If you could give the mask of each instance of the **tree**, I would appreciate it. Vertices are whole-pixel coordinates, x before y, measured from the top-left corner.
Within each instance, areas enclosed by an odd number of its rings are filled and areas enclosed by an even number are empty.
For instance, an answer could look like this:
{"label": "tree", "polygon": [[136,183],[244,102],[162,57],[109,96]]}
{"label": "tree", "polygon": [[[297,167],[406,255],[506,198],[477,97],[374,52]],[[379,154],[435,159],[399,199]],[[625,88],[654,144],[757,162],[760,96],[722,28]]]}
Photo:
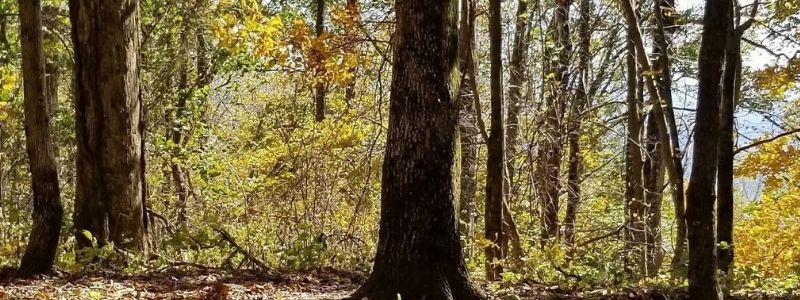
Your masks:
{"label": "tree", "polygon": [[579,16],[578,68],[579,78],[578,88],[570,109],[569,123],[567,135],[567,140],[569,148],[568,158],[567,205],[564,221],[564,242],[571,249],[575,244],[575,226],[578,208],[581,202],[581,175],[583,171],[583,159],[581,151],[580,135],[584,111],[589,102],[590,75],[589,77],[591,58],[590,47],[592,31],[590,27],[591,7],[589,0],[579,0]]}
{"label": "tree", "polygon": [[180,47],[178,50],[178,57],[180,57],[178,76],[178,92],[177,98],[173,107],[167,111],[167,120],[166,137],[171,143],[170,160],[169,160],[171,175],[177,198],[178,213],[177,222],[178,226],[182,226],[186,225],[187,219],[187,209],[189,194],[189,189],[187,181],[187,172],[183,169],[183,165],[180,160],[184,141],[189,138],[184,136],[184,131],[186,119],[188,101],[192,95],[189,84],[190,60],[188,56],[189,48],[189,36],[191,32],[190,15],[196,15],[198,1],[194,6],[190,8],[189,1],[184,1],[180,8],[183,12],[181,20],[181,28],[178,36]]}
{"label": "tree", "polygon": [[689,270],[688,275],[690,297],[694,299],[722,299],[716,276],[716,263],[717,263],[714,214],[715,206],[715,186],[720,138],[719,134],[720,90],[724,57],[729,25],[729,15],[731,8],[731,1],[706,1],[699,58],[698,98],[691,174],[687,192],[687,200],[686,215],[688,227]]}
{"label": "tree", "polygon": [[55,259],[60,233],[60,228],[63,215],[56,163],[51,137],[50,112],[51,104],[46,94],[45,67],[45,59],[43,44],[41,0],[19,0],[19,9],[20,31],[22,51],[22,69],[24,85],[24,108],[26,147],[28,154],[33,194],[33,226],[19,270],[20,275],[25,276],[50,272]]}
{"label": "tree", "polygon": [[[349,69],[349,73],[353,75],[352,79],[345,87],[345,100],[349,102],[354,100],[356,96],[356,73],[359,69],[355,66]],[[347,0],[346,8],[350,13],[358,15],[360,20],[360,11],[359,4],[357,0]],[[355,45],[348,45],[347,50],[349,52],[355,52],[356,50]]]}
{"label": "tree", "polygon": [[486,272],[488,280],[497,280],[502,272],[502,267],[499,262],[505,257],[505,251],[507,243],[507,239],[501,227],[504,221],[503,208],[504,197],[505,145],[505,131],[503,119],[502,80],[502,50],[501,5],[499,0],[491,0],[489,6],[489,21],[491,76],[490,82],[491,98],[491,125],[489,137],[487,144],[487,166],[485,220],[485,238],[492,243],[486,247]]}
{"label": "tree", "polygon": [[506,122],[506,169],[509,185],[506,192],[506,198],[508,202],[514,194],[514,181],[517,175],[514,160],[518,153],[519,135],[519,118],[524,100],[522,92],[524,84],[528,81],[528,54],[530,46],[531,24],[533,19],[532,10],[529,6],[529,0],[518,0],[515,24],[513,46],[511,56],[508,66],[509,71],[508,90],[508,104]]}
{"label": "tree", "polygon": [[634,245],[634,238],[632,228],[631,208],[635,202],[639,201],[643,193],[642,172],[642,153],[639,146],[642,125],[641,100],[638,96],[641,87],[639,83],[639,77],[636,64],[636,53],[637,49],[633,43],[634,27],[629,25],[627,28],[626,57],[626,82],[627,124],[626,122],[627,132],[625,146],[626,153],[625,162],[626,173],[625,174],[625,191],[626,227],[625,233],[626,249],[629,253]]}
{"label": "tree", "polygon": [[476,209],[475,196],[477,188],[477,169],[478,141],[480,133],[478,129],[476,107],[480,103],[476,89],[474,52],[475,18],[476,3],[472,0],[463,0],[461,8],[461,18],[459,28],[459,68],[463,73],[461,81],[459,96],[460,111],[458,127],[459,131],[461,155],[461,171],[458,214],[460,231],[463,236],[471,236],[475,221]]}
{"label": "tree", "polygon": [[[519,152],[517,148],[519,143],[519,118],[524,100],[522,93],[522,87],[528,80],[528,54],[530,46],[530,31],[532,18],[532,9],[527,0],[519,0],[517,8],[512,53],[509,61],[508,106],[506,113],[506,120],[504,120],[505,140],[503,182],[504,199],[502,205],[503,215],[502,230],[505,237],[500,250],[506,255],[511,254],[515,264],[521,258],[522,252],[518,228],[514,220],[509,203],[513,198],[517,187],[514,183],[517,177],[516,168],[514,161]],[[509,243],[511,247],[509,252]]]}
{"label": "tree", "polygon": [[[314,79],[315,119],[318,123],[319,122],[325,119],[325,103],[326,93],[327,93],[325,84],[320,77],[325,73],[324,65],[325,63],[321,53],[315,53],[315,67],[317,74]],[[319,38],[323,35],[325,28],[324,24],[325,20],[324,16],[325,12],[325,0],[315,0],[316,5],[315,12],[316,19],[315,20],[315,33],[317,38]]]}
{"label": "tree", "polygon": [[[663,102],[663,113],[659,114],[655,108],[648,119],[648,150],[652,159],[648,161],[650,174],[647,186],[646,202],[657,204],[658,208],[651,209],[652,215],[648,216],[649,227],[648,238],[653,240],[652,246],[647,250],[654,255],[655,261],[651,261],[652,266],[655,270],[661,265],[662,255],[659,251],[661,237],[659,232],[653,232],[660,227],[660,209],[662,200],[663,180],[663,168],[669,173],[672,199],[675,212],[676,232],[674,254],[671,267],[675,275],[685,262],[686,233],[684,185],[684,172],[680,152],[680,143],[672,99],[672,75],[670,54],[671,42],[671,35],[675,29],[675,9],[673,0],[659,0],[654,2],[654,54],[657,58],[654,62],[654,68],[659,71],[654,78],[661,98]],[[661,119],[667,123],[665,129],[660,128]],[[669,144],[662,140],[666,134],[669,138]]]}
{"label": "tree", "polygon": [[656,125],[663,157],[671,159],[663,159],[672,188],[673,200],[675,205],[677,229],[675,251],[672,263],[673,271],[682,263],[682,245],[685,231],[681,228],[685,224],[683,216],[684,207],[683,194],[683,172],[681,164],[681,157],[677,139],[677,130],[671,112],[671,104],[664,99],[668,99],[657,86],[654,75],[659,73],[652,69],[648,56],[644,49],[644,44],[639,27],[636,14],[630,1],[624,0],[620,2],[622,11],[627,23],[629,36],[632,45],[635,49],[635,57],[640,70],[644,76],[644,84],[651,99],[651,108]]}
{"label": "tree", "polygon": [[456,1],[397,0],[396,5],[396,28],[394,42],[394,65],[390,98],[389,127],[382,174],[380,227],[378,246],[372,273],[367,280],[350,298],[356,299],[393,300],[398,298],[415,300],[474,299],[486,299],[470,282],[464,261],[456,223],[454,203],[454,176],[458,176],[455,167],[456,128],[458,119],[457,87],[452,85],[457,60]]}
{"label": "tree", "polygon": [[717,242],[720,246],[719,251],[719,269],[729,275],[734,256],[733,230],[734,200],[733,190],[735,145],[734,144],[734,130],[735,120],[734,115],[741,91],[742,69],[741,42],[743,34],[753,24],[758,8],[758,3],[754,3],[750,13],[750,19],[740,24],[735,24],[735,20],[739,20],[740,16],[735,15],[739,8],[732,10],[729,19],[729,25],[726,44],[723,79],[722,100],[720,106],[720,141],[717,180]]}
{"label": "tree", "polygon": [[570,40],[569,15],[571,0],[558,0],[554,15],[553,29],[551,33],[551,38],[556,45],[546,47],[545,57],[556,57],[547,63],[546,75],[548,94],[546,98],[545,118],[543,131],[545,135],[539,148],[538,173],[542,181],[539,191],[539,196],[541,203],[541,241],[542,247],[559,238],[559,224],[558,219],[561,170],[561,160],[563,155],[562,122],[567,95],[567,90],[569,79],[568,67],[571,56],[572,48]]}
{"label": "tree", "polygon": [[87,232],[101,245],[112,241],[116,247],[129,250],[146,250],[145,236],[146,232],[145,203],[143,124],[142,107],[140,100],[138,58],[139,39],[138,0],[71,0],[69,4],[75,57],[75,92],[77,151],[77,181],[74,220],[78,247],[92,246]]}

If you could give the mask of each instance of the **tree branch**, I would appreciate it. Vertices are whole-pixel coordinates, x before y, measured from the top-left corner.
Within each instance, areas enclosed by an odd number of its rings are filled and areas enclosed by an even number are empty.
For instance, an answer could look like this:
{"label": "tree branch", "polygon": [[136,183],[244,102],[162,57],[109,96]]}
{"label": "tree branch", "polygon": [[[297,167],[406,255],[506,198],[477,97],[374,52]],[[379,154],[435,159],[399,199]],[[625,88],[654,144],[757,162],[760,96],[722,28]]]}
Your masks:
{"label": "tree branch", "polygon": [[587,240],[577,244],[576,248],[578,247],[582,247],[600,240],[608,238],[614,236],[618,235],[623,229],[627,227],[628,223],[629,222],[626,222],[613,231]]}
{"label": "tree branch", "polygon": [[738,148],[734,151],[734,155],[739,153],[764,144],[772,142],[783,137],[788,136],[794,134],[800,133],[800,128],[797,128],[777,135],[770,138],[759,140],[751,143],[751,144]]}
{"label": "tree branch", "polygon": [[791,59],[785,54],[776,52],[763,45],[744,37],[740,38],[745,42],[755,47],[764,51],[777,58],[785,57],[787,59]]}

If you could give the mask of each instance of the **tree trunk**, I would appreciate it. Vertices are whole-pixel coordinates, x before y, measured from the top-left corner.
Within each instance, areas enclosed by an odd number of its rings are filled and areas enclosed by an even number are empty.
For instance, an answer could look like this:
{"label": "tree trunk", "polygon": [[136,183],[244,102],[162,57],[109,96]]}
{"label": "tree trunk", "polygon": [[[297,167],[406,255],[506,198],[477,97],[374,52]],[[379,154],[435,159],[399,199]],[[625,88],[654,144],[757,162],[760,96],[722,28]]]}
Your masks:
{"label": "tree trunk", "polygon": [[[654,5],[655,26],[654,41],[655,69],[660,71],[655,78],[660,95],[664,104],[663,113],[668,130],[672,150],[665,149],[661,152],[672,152],[673,156],[662,158],[671,162],[665,160],[664,165],[669,171],[671,165],[676,176],[671,176],[672,197],[676,218],[676,234],[672,267],[673,274],[679,273],[686,261],[685,253],[686,239],[685,202],[682,158],[679,147],[680,143],[673,105],[672,96],[672,90],[671,65],[669,49],[670,49],[671,35],[675,29],[675,9],[673,0],[657,0]],[[660,136],[660,130],[657,126],[654,130]],[[658,148],[665,147],[664,144]]]}
{"label": "tree trunk", "polygon": [[[356,97],[356,73],[359,69],[357,67],[353,67],[348,71],[353,77],[350,82],[349,81],[345,87],[345,101],[348,103],[352,102]],[[347,0],[347,5],[346,9],[351,13],[359,15],[359,21],[360,19],[360,12],[359,5],[357,0]],[[348,45],[347,52],[354,52],[357,48],[353,45]]]}
{"label": "tree trunk", "polygon": [[625,193],[625,209],[626,227],[625,231],[626,251],[626,263],[638,262],[633,254],[635,246],[634,219],[632,216],[632,208],[634,204],[640,201],[643,194],[642,172],[643,168],[642,161],[642,152],[639,144],[641,140],[642,116],[641,110],[642,106],[641,100],[638,96],[641,87],[636,65],[636,52],[637,50],[632,41],[632,37],[634,34],[632,26],[628,26],[628,40],[627,45],[626,68],[627,91],[626,95],[627,109],[627,124],[626,153],[626,171],[625,180],[626,184]]}
{"label": "tree trunk", "polygon": [[457,89],[451,80],[457,61],[456,1],[398,0],[395,6],[397,24],[394,41],[394,63],[390,101],[390,118],[383,168],[380,229],[376,258],[372,273],[366,282],[352,295],[351,299],[392,300],[400,298],[412,300],[486,299],[470,282],[458,236],[454,202],[454,176],[458,176],[455,164],[456,131],[458,116]]}
{"label": "tree trunk", "polygon": [[559,202],[559,195],[561,187],[561,159],[563,154],[562,135],[562,121],[564,114],[564,104],[567,97],[567,87],[569,79],[568,66],[571,55],[571,48],[569,28],[569,20],[570,0],[558,0],[554,14],[554,29],[552,33],[552,39],[557,42],[555,47],[548,47],[545,57],[557,56],[558,60],[549,63],[547,75],[548,87],[550,91],[546,101],[545,121],[543,130],[545,134],[539,152],[539,174],[543,177],[540,192],[542,218],[541,219],[541,244],[544,246],[559,239],[559,224],[558,220]]}
{"label": "tree trunk", "polygon": [[476,100],[478,96],[472,79],[475,75],[474,68],[474,31],[475,1],[469,0],[463,0],[461,10],[461,18],[459,32],[459,68],[463,73],[461,81],[458,101],[460,105],[459,122],[459,132],[461,152],[461,172],[459,200],[459,226],[461,235],[466,237],[468,242],[472,235],[475,222],[476,210],[475,196],[477,188],[477,162],[479,133],[475,108]]}
{"label": "tree trunk", "polygon": [[716,263],[717,263],[714,214],[715,206],[715,184],[720,136],[719,118],[720,112],[720,88],[727,36],[731,1],[706,1],[702,38],[699,57],[698,97],[691,176],[687,192],[687,206],[686,215],[688,227],[689,264],[688,276],[690,298],[695,299],[722,299],[716,276]]}
{"label": "tree trunk", "polygon": [[[47,62],[45,67],[46,71],[46,77],[45,82],[46,88],[46,92],[45,96],[48,102],[48,112],[51,116],[57,112],[58,108],[58,93],[59,83],[61,72],[57,63],[55,62]],[[58,153],[58,149],[54,149],[54,153]]]}
{"label": "tree trunk", "polygon": [[580,16],[579,23],[578,68],[580,82],[570,112],[570,124],[568,134],[569,151],[567,193],[567,205],[564,223],[564,241],[568,248],[574,247],[575,241],[574,231],[578,208],[581,202],[581,176],[583,172],[583,158],[580,151],[580,141],[583,113],[589,102],[588,95],[589,82],[590,78],[589,73],[591,59],[590,46],[592,33],[590,28],[591,4],[588,0],[579,0],[579,12]]}
{"label": "tree trunk", "polygon": [[506,170],[509,184],[506,194],[506,199],[509,201],[514,194],[514,181],[516,174],[514,159],[518,152],[519,115],[521,110],[523,101],[522,89],[528,79],[527,74],[527,62],[530,38],[530,26],[532,18],[532,13],[527,0],[520,0],[518,3],[512,52],[508,67],[509,71],[508,92],[508,103],[506,123],[506,160]]}
{"label": "tree trunk", "polygon": [[662,200],[662,193],[664,185],[664,160],[661,149],[662,145],[659,141],[659,134],[655,114],[651,111],[647,117],[644,144],[645,150],[647,154],[643,165],[643,183],[644,187],[642,216],[643,228],[642,261],[640,262],[641,274],[646,277],[652,277],[658,274],[658,271],[663,260],[663,252],[661,249],[662,238],[660,228]]}
{"label": "tree trunk", "polygon": [[[323,77],[325,73],[324,59],[321,53],[315,53],[316,59],[315,63],[316,75],[314,79],[315,121],[319,122],[325,119],[325,108],[326,88]],[[316,12],[315,33],[317,38],[321,37],[324,31],[325,0],[315,0],[316,5],[315,14]]]}
{"label": "tree trunk", "polygon": [[[660,134],[657,120],[658,116],[652,111],[648,113],[644,145],[646,153],[643,172],[644,176],[644,201],[646,210],[644,212],[644,248],[642,265],[644,269],[643,276],[651,277],[656,276],[663,261],[661,226],[661,210],[663,198],[665,159],[672,159],[664,156],[663,144],[660,140]],[[658,0],[653,3],[655,28],[653,35],[654,41],[653,53],[655,57],[654,68],[661,71],[654,78],[660,94],[667,105],[664,110],[668,120],[673,118],[667,124],[674,124],[674,115],[672,109],[671,69],[669,58],[669,39],[666,34],[674,32],[674,10],[672,0]],[[682,193],[673,193],[673,200],[682,203]],[[684,224],[682,214],[677,214],[678,216],[679,231],[685,230],[680,224]],[[673,161],[682,174],[681,160]],[[673,127],[669,132],[677,134],[677,129]],[[673,139],[673,144],[677,145],[678,139]]]}
{"label": "tree trunk", "polygon": [[741,68],[741,36],[733,25],[733,19],[732,14],[729,20],[723,79],[722,99],[720,106],[720,135],[717,188],[717,243],[721,245],[719,249],[719,269],[727,275],[733,262],[734,253],[733,234],[734,201],[733,186],[734,152],[734,117],[739,89],[739,83]]}
{"label": "tree trunk", "polygon": [[185,13],[183,16],[181,31],[179,35],[180,48],[178,51],[180,61],[180,68],[178,76],[178,86],[177,101],[168,116],[167,139],[172,142],[172,149],[170,149],[170,172],[175,189],[175,194],[177,198],[177,224],[179,227],[185,225],[187,220],[188,190],[188,186],[186,180],[186,175],[181,164],[181,154],[184,143],[183,130],[186,121],[184,116],[186,115],[187,103],[192,94],[192,90],[189,86],[189,79],[190,67],[188,50],[190,46],[189,39],[191,28],[189,21],[190,17],[188,5],[183,5],[182,9]]}
{"label": "tree trunk", "polygon": [[490,86],[491,92],[491,101],[490,119],[491,126],[489,138],[487,145],[487,165],[485,219],[485,238],[492,243],[486,248],[486,274],[488,280],[498,280],[502,271],[502,265],[498,262],[504,259],[506,254],[507,238],[502,229],[504,220],[503,208],[504,196],[505,142],[503,118],[502,80],[502,50],[501,5],[499,0],[490,0],[489,7],[489,22],[491,74]]}
{"label": "tree trunk", "polygon": [[[672,158],[663,160],[671,183],[676,211],[677,227],[675,253],[672,263],[673,271],[682,264],[684,235],[686,231],[682,229],[685,224],[682,220],[684,208],[683,193],[683,171],[681,163],[681,157],[674,118],[671,113],[671,103],[667,102],[668,98],[656,86],[655,79],[649,75],[645,77],[645,86],[651,97],[652,110],[658,129],[659,140],[662,144],[662,156]],[[644,49],[644,43],[636,19],[636,15],[630,1],[620,1],[621,7],[627,23],[631,41],[636,50],[636,61],[645,75],[653,73],[649,59]]]}
{"label": "tree trunk", "polygon": [[138,0],[71,0],[69,4],[75,57],[76,87],[75,95],[77,142],[78,146],[77,171],[78,175],[74,219],[78,247],[92,246],[91,241],[82,232],[88,231],[100,245],[112,242],[119,248],[129,250],[146,250],[145,238],[146,226],[144,205],[145,197],[142,110],[140,99],[138,58],[139,38]]}
{"label": "tree trunk", "polygon": [[33,226],[19,270],[19,275],[26,276],[50,272],[55,259],[60,233],[63,209],[60,199],[58,176],[51,137],[50,114],[50,104],[46,95],[45,64],[40,0],[19,0],[20,33],[22,52],[22,68],[24,88],[24,119],[27,151],[29,160],[33,197]]}

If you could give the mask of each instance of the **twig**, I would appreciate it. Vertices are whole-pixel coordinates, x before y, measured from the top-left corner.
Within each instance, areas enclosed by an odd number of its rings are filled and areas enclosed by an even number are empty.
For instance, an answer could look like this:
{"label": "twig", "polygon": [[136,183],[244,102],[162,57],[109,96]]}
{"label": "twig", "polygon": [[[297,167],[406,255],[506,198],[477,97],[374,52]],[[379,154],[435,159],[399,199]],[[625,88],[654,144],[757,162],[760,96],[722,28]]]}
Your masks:
{"label": "twig", "polygon": [[751,45],[768,53],[774,57],[778,58],[785,57],[786,59],[790,59],[787,54],[782,53],[778,53],[774,51],[763,45],[744,37],[742,37],[742,41],[743,41]]}

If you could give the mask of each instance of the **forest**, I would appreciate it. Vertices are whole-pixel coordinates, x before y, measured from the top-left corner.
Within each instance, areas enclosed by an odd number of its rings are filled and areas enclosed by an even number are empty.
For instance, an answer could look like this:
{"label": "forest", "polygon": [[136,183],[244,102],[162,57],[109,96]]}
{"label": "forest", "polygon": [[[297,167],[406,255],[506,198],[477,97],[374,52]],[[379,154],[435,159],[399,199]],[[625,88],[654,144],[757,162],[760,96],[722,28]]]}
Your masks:
{"label": "forest", "polygon": [[15,0],[0,0],[0,299],[340,299],[369,300],[600,299],[800,299],[800,0]]}

